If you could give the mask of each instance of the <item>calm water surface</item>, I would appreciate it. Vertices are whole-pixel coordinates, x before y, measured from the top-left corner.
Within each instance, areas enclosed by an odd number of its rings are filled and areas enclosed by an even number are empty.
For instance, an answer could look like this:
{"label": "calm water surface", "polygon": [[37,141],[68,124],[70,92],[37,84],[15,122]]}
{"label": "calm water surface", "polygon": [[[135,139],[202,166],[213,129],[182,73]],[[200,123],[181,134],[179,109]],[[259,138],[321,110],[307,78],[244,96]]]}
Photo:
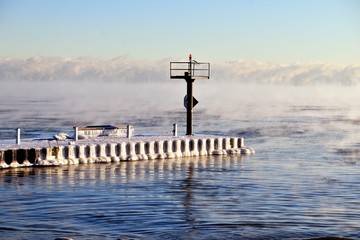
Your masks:
{"label": "calm water surface", "polygon": [[[0,170],[0,239],[54,239],[58,237],[70,237],[74,239],[288,239],[304,239],[329,236],[360,239],[360,105],[353,101],[347,104],[330,101],[313,101],[303,100],[283,102],[280,109],[276,103],[249,102],[215,113],[206,108],[197,110],[194,127],[198,134],[209,134],[245,137],[245,144],[258,150],[254,156],[218,156],[162,160],[38,168],[6,169]],[[28,136],[42,137],[44,128],[49,133],[66,129],[75,118],[75,113],[70,111],[58,118],[56,113],[61,109],[55,102],[38,103],[38,118],[25,110],[30,103],[21,99],[11,105],[7,97],[8,105],[1,105],[2,139],[9,139],[12,135],[12,124],[18,126],[24,121],[26,114],[29,121],[25,127]],[[152,114],[128,114],[124,120],[131,120],[139,131],[161,133],[174,122],[178,122],[181,130],[185,127],[181,124],[185,115],[183,111],[160,111]],[[117,115],[111,112],[108,119],[116,119]]]}

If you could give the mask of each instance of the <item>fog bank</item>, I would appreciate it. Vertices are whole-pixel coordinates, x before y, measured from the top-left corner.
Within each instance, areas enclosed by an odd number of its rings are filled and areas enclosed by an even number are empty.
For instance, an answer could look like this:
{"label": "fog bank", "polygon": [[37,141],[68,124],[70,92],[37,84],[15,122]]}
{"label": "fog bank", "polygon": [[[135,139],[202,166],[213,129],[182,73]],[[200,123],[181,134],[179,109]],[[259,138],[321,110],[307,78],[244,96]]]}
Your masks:
{"label": "fog bank", "polygon": [[[53,81],[95,81],[118,82],[140,83],[149,82],[164,82],[169,81],[169,65],[170,61],[181,61],[181,59],[165,59],[157,61],[146,61],[136,60],[123,56],[111,59],[89,58],[85,57],[79,58],[43,57],[37,56],[25,59],[17,58],[0,58],[0,81],[40,81],[44,82]],[[285,64],[267,62],[239,60],[240,61],[222,62],[215,62],[211,63],[211,79],[218,81],[230,81],[244,83],[250,83],[280,85],[313,85],[326,84],[349,85],[356,85],[360,83],[360,65],[349,65],[334,63],[324,63],[320,62],[306,63],[283,63]]]}

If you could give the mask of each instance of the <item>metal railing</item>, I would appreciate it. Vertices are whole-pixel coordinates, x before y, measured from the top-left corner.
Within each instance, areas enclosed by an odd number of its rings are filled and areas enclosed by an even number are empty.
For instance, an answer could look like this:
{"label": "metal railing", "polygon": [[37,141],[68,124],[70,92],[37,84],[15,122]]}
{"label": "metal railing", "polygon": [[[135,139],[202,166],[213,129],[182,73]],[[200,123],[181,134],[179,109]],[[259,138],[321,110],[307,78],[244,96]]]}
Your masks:
{"label": "metal railing", "polygon": [[196,79],[201,79],[201,78],[205,79],[209,79],[210,77],[210,63],[201,63],[194,61],[190,61],[192,62],[170,62],[170,78],[174,79],[178,79],[180,78],[184,79],[184,76],[191,76],[191,78]]}

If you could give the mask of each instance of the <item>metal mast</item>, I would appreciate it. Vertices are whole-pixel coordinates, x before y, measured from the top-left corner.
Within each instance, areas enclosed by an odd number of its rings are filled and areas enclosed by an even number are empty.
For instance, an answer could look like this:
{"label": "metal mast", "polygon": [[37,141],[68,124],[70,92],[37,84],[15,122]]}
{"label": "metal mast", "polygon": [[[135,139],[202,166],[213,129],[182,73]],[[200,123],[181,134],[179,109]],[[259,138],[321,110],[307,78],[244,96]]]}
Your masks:
{"label": "metal mast", "polygon": [[[189,54],[189,62],[170,62],[170,78],[175,79],[185,79],[187,86],[187,94],[184,98],[184,106],[187,110],[187,120],[186,135],[193,135],[193,108],[198,102],[193,95],[193,84],[196,78],[204,78],[209,79],[210,75],[210,63],[200,63],[192,59],[192,54]],[[184,65],[187,64],[187,67]]]}

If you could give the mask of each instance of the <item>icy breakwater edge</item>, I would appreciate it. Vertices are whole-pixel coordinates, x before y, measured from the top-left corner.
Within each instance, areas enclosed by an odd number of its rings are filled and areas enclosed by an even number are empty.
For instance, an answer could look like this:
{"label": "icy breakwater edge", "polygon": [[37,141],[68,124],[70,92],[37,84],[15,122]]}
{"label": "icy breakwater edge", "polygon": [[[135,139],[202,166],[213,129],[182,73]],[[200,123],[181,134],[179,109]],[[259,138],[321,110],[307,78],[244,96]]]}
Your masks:
{"label": "icy breakwater edge", "polygon": [[244,147],[244,138],[232,137],[222,137],[202,136],[196,137],[192,136],[176,137],[169,136],[165,137],[134,137],[130,138],[108,137],[100,137],[89,140],[69,141],[30,140],[24,141],[19,145],[10,144],[5,142],[0,142],[0,168],[38,166],[52,166],[74,164],[99,163],[140,160],[157,159],[165,159],[198,156],[236,154],[254,154],[255,152],[252,148]]}

